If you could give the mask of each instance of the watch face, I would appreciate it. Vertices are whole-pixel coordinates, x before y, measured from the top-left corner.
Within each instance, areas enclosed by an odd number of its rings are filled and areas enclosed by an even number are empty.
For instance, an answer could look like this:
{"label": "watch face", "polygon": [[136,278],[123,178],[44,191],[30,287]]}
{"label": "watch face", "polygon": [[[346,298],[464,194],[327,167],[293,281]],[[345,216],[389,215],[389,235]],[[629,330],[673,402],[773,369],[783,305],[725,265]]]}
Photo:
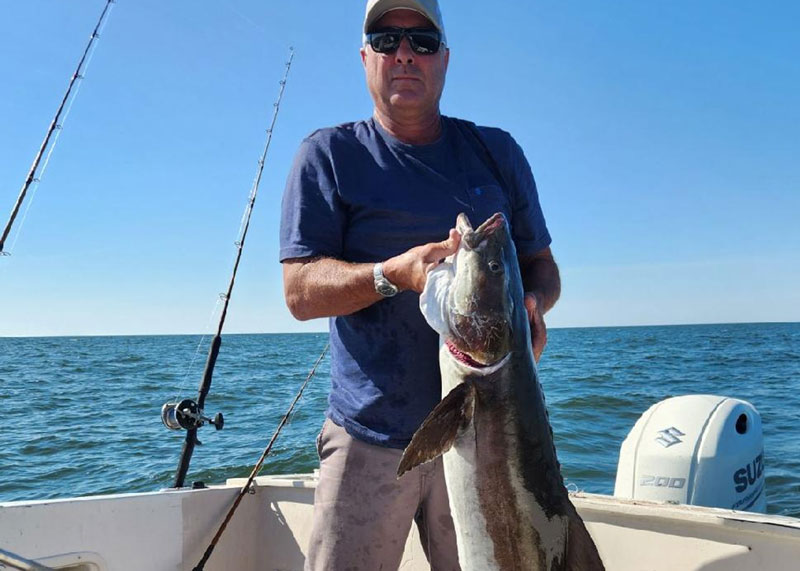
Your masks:
{"label": "watch face", "polygon": [[376,289],[382,296],[389,297],[395,295],[398,291],[397,287],[386,281],[381,281],[376,285]]}

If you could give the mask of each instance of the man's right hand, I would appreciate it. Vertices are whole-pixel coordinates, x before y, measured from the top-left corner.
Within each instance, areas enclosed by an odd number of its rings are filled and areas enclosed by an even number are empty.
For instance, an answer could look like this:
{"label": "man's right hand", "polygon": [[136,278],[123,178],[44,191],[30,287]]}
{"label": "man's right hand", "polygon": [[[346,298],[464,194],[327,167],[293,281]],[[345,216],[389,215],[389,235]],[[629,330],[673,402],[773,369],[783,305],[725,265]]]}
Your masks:
{"label": "man's right hand", "polygon": [[415,247],[402,254],[386,260],[383,264],[383,271],[386,278],[402,290],[411,290],[421,294],[425,286],[428,271],[443,261],[446,257],[455,253],[460,243],[461,236],[455,229],[451,229],[448,238],[444,241],[430,243]]}

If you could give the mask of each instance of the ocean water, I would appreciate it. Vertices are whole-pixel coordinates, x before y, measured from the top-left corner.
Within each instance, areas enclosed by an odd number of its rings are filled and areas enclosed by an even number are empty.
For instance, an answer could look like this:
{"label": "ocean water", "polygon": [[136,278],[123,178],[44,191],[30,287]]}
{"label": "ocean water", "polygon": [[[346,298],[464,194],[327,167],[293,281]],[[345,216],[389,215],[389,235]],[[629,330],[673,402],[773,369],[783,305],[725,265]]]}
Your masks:
{"label": "ocean water", "polygon": [[[198,336],[130,336],[116,337],[0,338],[0,501],[54,498],[106,493],[151,491],[170,486],[185,435],[165,429],[160,420],[160,406],[176,397],[195,397],[209,341]],[[563,472],[569,486],[593,493],[613,493],[620,444],[641,413],[654,403],[671,396],[700,393],[725,395],[751,401],[762,414],[769,512],[800,517],[800,324],[738,324],[653,327],[551,329],[548,348],[539,366]],[[219,432],[208,426],[199,432],[203,445],[196,448],[187,482],[215,483],[248,474],[328,339],[326,334],[225,335],[205,412],[224,412],[225,428]],[[318,466],[314,440],[323,420],[329,381],[328,361],[326,356],[264,466],[262,474],[308,472]]]}

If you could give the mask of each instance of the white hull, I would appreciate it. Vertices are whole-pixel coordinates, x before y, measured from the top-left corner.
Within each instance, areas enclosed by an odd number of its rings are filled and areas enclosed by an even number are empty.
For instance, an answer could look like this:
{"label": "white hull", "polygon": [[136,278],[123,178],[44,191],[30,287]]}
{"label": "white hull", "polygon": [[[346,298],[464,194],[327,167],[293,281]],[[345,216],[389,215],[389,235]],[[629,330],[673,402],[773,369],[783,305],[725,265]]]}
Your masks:
{"label": "white hull", "polygon": [[[244,480],[231,480],[226,485],[203,490],[103,496],[73,499],[0,504],[0,548],[55,568],[77,571],[133,571],[190,570],[197,564]],[[798,568],[800,560],[800,519],[715,509],[639,502],[598,495],[579,494],[571,497],[591,533],[609,571],[784,571]],[[211,571],[284,571],[301,570],[311,524],[315,479],[309,475],[258,478],[255,493],[246,496],[205,569]],[[407,571],[429,569],[414,529],[409,537],[401,569]]]}

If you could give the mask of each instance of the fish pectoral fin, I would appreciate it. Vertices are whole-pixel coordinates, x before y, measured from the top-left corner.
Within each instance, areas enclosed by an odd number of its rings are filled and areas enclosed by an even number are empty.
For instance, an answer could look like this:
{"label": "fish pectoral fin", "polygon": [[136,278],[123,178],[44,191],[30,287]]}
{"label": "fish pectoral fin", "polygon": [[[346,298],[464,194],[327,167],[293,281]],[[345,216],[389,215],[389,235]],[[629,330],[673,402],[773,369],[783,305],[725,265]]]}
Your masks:
{"label": "fish pectoral fin", "polygon": [[452,446],[459,432],[468,426],[472,419],[474,411],[476,390],[474,384],[470,382],[464,382],[455,387],[433,410],[414,434],[410,443],[404,452],[398,468],[398,478],[416,466],[432,460],[449,450]]}

